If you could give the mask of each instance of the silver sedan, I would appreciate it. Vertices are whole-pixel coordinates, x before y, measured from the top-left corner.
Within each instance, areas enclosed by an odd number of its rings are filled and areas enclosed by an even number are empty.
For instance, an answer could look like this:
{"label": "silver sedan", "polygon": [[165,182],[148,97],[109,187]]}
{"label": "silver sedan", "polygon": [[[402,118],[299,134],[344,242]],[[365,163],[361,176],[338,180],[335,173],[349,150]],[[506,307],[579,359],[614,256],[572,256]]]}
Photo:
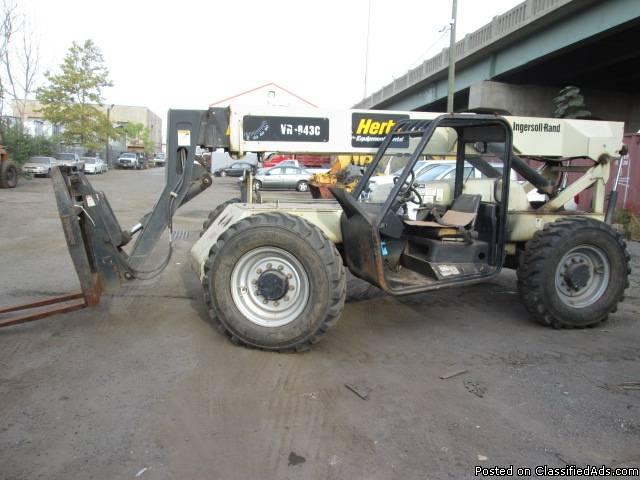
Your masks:
{"label": "silver sedan", "polygon": [[22,168],[25,173],[29,173],[35,176],[41,176],[50,177],[51,173],[51,169],[57,164],[55,158],[43,156],[34,156],[29,158]]}
{"label": "silver sedan", "polygon": [[303,168],[291,166],[283,167],[276,166],[257,173],[254,180],[254,187],[256,190],[271,189],[295,189],[300,192],[307,192],[309,188],[308,182],[312,174]]}

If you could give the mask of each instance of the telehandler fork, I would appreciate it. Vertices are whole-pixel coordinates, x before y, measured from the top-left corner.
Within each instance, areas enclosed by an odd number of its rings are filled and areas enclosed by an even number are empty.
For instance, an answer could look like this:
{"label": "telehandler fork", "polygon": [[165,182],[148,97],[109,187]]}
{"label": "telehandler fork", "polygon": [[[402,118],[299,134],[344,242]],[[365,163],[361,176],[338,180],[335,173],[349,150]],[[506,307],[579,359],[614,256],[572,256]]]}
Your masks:
{"label": "telehandler fork", "polygon": [[[0,315],[6,317],[0,321],[0,327],[14,325],[40,319],[54,314],[67,312],[97,305],[104,290],[114,290],[120,287],[121,281],[133,279],[147,279],[160,273],[167,266],[173,250],[171,231],[172,227],[172,218],[176,210],[211,185],[211,177],[195,159],[196,145],[205,143],[205,138],[199,138],[191,132],[204,132],[208,129],[200,125],[207,122],[206,112],[173,110],[169,114],[169,131],[176,133],[168,138],[168,158],[165,172],[166,184],[152,211],[147,214],[129,230],[124,230],[118,222],[104,193],[94,189],[84,173],[68,167],[57,167],[52,170],[52,181],[58,209],[68,249],[81,285],[81,292],[51,298],[31,303],[0,309]],[[145,262],[167,228],[169,229],[169,250],[167,255],[159,264],[152,268],[145,267]],[[124,246],[136,239],[130,254],[125,253]]]}

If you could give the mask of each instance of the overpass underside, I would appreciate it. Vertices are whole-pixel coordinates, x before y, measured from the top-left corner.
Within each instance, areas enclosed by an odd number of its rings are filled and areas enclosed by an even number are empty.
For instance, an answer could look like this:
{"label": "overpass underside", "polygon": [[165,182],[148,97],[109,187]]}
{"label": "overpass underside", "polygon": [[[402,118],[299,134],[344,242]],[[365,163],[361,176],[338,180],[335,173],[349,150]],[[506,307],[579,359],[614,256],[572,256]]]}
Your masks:
{"label": "overpass underside", "polygon": [[[563,86],[574,85],[581,88],[587,108],[595,118],[625,122],[627,131],[638,131],[640,127],[640,41],[640,1],[635,0],[590,1],[584,9],[571,2],[574,6],[572,11],[528,34],[515,35],[457,64],[455,110],[483,109],[508,112],[513,115],[553,117],[553,99]],[[370,107],[399,110],[445,111],[447,87],[446,69],[428,79]]]}

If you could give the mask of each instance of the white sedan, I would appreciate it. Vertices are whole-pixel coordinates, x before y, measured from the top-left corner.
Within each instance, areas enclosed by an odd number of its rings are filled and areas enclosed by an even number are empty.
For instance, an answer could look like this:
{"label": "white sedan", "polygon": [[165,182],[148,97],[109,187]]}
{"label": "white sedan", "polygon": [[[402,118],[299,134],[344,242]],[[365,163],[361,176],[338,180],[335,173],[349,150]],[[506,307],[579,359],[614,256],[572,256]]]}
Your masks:
{"label": "white sedan", "polygon": [[93,157],[81,157],[85,165],[85,173],[90,174],[99,174],[107,171],[108,167],[102,159]]}

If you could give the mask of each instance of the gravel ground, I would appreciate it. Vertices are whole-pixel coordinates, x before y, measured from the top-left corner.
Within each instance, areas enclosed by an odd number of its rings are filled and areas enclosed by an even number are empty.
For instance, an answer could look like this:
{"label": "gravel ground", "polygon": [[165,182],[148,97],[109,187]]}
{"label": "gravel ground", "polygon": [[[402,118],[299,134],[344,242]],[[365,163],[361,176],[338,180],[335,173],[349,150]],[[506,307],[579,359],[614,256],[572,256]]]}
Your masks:
{"label": "gravel ground", "polygon": [[[233,179],[216,179],[213,187],[181,209],[174,222],[180,233],[169,269],[153,281],[129,283],[119,291],[104,296],[100,306],[0,331],[0,479],[245,479],[249,478],[360,479],[412,479],[473,478],[475,465],[524,467],[577,465],[640,466],[640,390],[625,389],[620,384],[640,381],[640,333],[639,244],[630,244],[634,269],[626,300],[606,324],[586,330],[556,331],[531,322],[515,293],[515,274],[506,270],[497,280],[477,286],[393,299],[352,282],[351,295],[339,324],[309,353],[275,354],[235,347],[209,324],[198,280],[188,265],[188,252],[208,211],[237,192]],[[45,179],[23,180],[16,190],[0,190],[0,306],[78,290],[61,231],[50,183]],[[152,206],[164,182],[162,169],[142,171],[112,171],[94,178],[94,185],[106,192],[123,226],[131,226]],[[345,382],[371,391],[365,401],[346,388]],[[463,368],[465,373],[443,381],[439,376]],[[158,247],[158,259],[165,251],[165,243]]]}

